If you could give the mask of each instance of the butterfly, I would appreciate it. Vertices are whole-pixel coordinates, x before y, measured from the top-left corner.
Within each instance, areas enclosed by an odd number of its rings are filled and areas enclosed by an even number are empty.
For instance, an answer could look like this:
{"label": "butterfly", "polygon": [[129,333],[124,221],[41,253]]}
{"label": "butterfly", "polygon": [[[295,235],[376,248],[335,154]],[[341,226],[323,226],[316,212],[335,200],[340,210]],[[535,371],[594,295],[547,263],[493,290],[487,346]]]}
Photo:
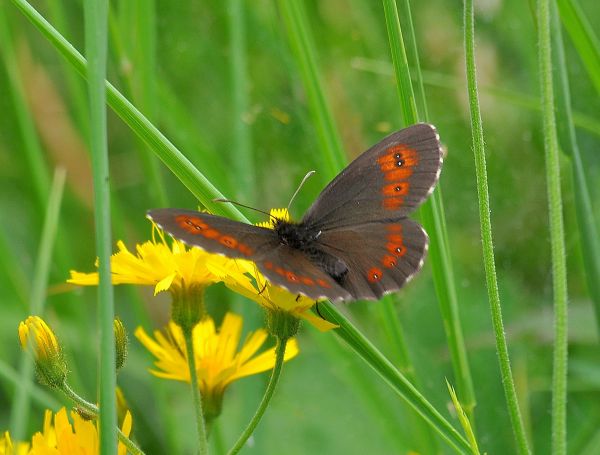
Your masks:
{"label": "butterfly", "polygon": [[375,300],[390,292],[398,290],[421,269],[428,249],[428,236],[419,224],[408,217],[432,192],[439,178],[442,164],[442,150],[436,128],[429,124],[417,124],[387,136],[358,157],[327,185],[298,223],[275,218],[273,229],[256,226],[197,211],[169,208],[149,210],[147,216],[165,231],[189,245],[197,246],[209,252],[253,261],[264,276],[273,284],[285,288],[291,293],[304,295],[312,299],[328,298],[333,301]]}

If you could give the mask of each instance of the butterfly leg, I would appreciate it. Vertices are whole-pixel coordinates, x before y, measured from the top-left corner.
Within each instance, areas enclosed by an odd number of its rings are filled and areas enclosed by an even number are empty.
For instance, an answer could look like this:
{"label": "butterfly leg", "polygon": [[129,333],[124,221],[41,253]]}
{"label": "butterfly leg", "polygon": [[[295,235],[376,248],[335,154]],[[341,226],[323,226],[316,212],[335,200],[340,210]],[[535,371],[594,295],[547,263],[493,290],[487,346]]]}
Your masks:
{"label": "butterfly leg", "polygon": [[267,286],[267,282],[265,281],[264,285],[260,291],[259,290],[258,295],[262,295],[262,294],[265,290]]}

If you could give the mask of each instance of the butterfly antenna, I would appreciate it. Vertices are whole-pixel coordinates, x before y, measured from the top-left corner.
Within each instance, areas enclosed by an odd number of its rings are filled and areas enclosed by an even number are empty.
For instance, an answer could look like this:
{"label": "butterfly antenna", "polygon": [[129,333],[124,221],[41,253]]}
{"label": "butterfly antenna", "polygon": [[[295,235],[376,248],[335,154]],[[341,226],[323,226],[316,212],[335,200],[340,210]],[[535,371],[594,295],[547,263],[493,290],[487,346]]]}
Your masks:
{"label": "butterfly antenna", "polygon": [[292,203],[299,192],[309,178],[317,172],[313,170],[307,173],[302,180],[299,185],[295,192],[291,198],[287,208],[288,212]]}
{"label": "butterfly antenna", "polygon": [[268,212],[243,204],[239,202],[227,199],[221,198],[217,198],[212,200],[214,202],[226,203],[230,203],[235,205],[253,210],[264,214],[270,217],[271,216]]}

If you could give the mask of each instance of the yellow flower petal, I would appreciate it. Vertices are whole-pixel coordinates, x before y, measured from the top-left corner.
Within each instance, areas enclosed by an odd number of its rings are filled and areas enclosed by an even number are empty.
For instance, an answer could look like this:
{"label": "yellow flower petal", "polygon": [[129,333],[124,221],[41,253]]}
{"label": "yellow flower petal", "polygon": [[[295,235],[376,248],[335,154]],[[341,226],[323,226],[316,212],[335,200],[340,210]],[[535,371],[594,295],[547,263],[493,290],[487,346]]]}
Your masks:
{"label": "yellow flower petal", "polygon": [[[226,386],[236,379],[269,370],[274,366],[275,357],[273,348],[255,356],[256,352],[262,347],[267,338],[266,332],[262,330],[249,334],[240,350],[238,347],[242,330],[242,318],[229,312],[224,318],[221,327],[217,330],[212,319],[207,317],[194,328],[193,338],[198,376],[203,395],[222,394]],[[171,322],[164,332],[155,331],[153,339],[141,328],[136,329],[135,336],[156,358],[154,369],[150,372],[158,377],[189,382],[190,378],[185,351],[185,344],[181,329]],[[286,361],[298,354],[298,348],[295,340],[289,340],[285,358]]]}
{"label": "yellow flower petal", "polygon": [[[122,241],[117,242],[118,252],[111,256],[111,278],[113,284],[127,284],[154,285],[156,293],[176,287],[200,285],[205,286],[216,282],[225,281],[233,285],[236,281],[250,282],[246,275],[248,266],[239,266],[236,261],[219,255],[211,254],[197,248],[189,248],[181,242],[173,239],[170,246],[166,242],[164,235],[159,231],[158,239],[136,245],[135,254],[129,251]],[[71,270],[69,283],[89,286],[98,284],[98,273],[82,273]]]}

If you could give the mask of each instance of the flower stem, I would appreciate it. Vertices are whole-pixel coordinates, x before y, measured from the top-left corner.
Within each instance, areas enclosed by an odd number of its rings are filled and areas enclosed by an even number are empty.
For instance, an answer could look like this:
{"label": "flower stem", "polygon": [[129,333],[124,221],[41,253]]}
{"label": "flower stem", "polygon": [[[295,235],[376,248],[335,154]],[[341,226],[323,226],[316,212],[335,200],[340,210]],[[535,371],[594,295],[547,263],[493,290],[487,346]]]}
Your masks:
{"label": "flower stem", "polygon": [[118,438],[122,444],[126,446],[128,454],[133,455],[144,455],[144,452],[130,439],[123,433],[121,429],[117,428],[117,434]]}
{"label": "flower stem", "polygon": [[202,402],[198,380],[195,359],[193,344],[193,328],[188,329],[184,328],[183,330],[186,346],[186,350],[190,375],[193,400],[195,410],[198,435],[199,451],[199,455],[208,455],[208,448],[206,426],[203,413]]}
{"label": "flower stem", "polygon": [[[95,419],[97,419],[99,414],[99,407],[87,401],[74,392],[67,383],[64,383],[61,390],[79,407],[91,415]],[[127,448],[128,453],[135,455],[144,455],[143,451],[121,431],[121,429],[117,428],[117,435],[121,443],[123,443]]]}
{"label": "flower stem", "polygon": [[517,453],[526,454],[530,453],[527,438],[520,411],[509,359],[509,352],[504,330],[501,305],[495,266],[489,195],[483,129],[477,85],[477,78],[475,60],[475,29],[474,6],[473,0],[464,0],[464,27],[467,84],[469,97],[473,147],[479,204],[480,226],[487,290],[496,342],[496,349],[500,367],[501,377],[513,432],[516,442]]}
{"label": "flower stem", "polygon": [[557,12],[551,10],[554,2],[547,0],[538,0],[537,10],[538,26],[538,49],[544,140],[548,205],[551,251],[554,307],[554,343],[553,366],[552,399],[552,454],[562,455],[567,453],[567,387],[568,343],[567,310],[568,306],[567,273],[560,170],[559,149],[556,126],[552,71],[550,17]]}
{"label": "flower stem", "polygon": [[287,341],[287,339],[277,338],[276,350],[276,358],[273,370],[263,398],[255,414],[244,431],[239,438],[233,447],[228,453],[228,455],[233,455],[239,452],[254,431],[262,417],[273,395],[281,373],[282,366],[284,362],[284,357]]}

